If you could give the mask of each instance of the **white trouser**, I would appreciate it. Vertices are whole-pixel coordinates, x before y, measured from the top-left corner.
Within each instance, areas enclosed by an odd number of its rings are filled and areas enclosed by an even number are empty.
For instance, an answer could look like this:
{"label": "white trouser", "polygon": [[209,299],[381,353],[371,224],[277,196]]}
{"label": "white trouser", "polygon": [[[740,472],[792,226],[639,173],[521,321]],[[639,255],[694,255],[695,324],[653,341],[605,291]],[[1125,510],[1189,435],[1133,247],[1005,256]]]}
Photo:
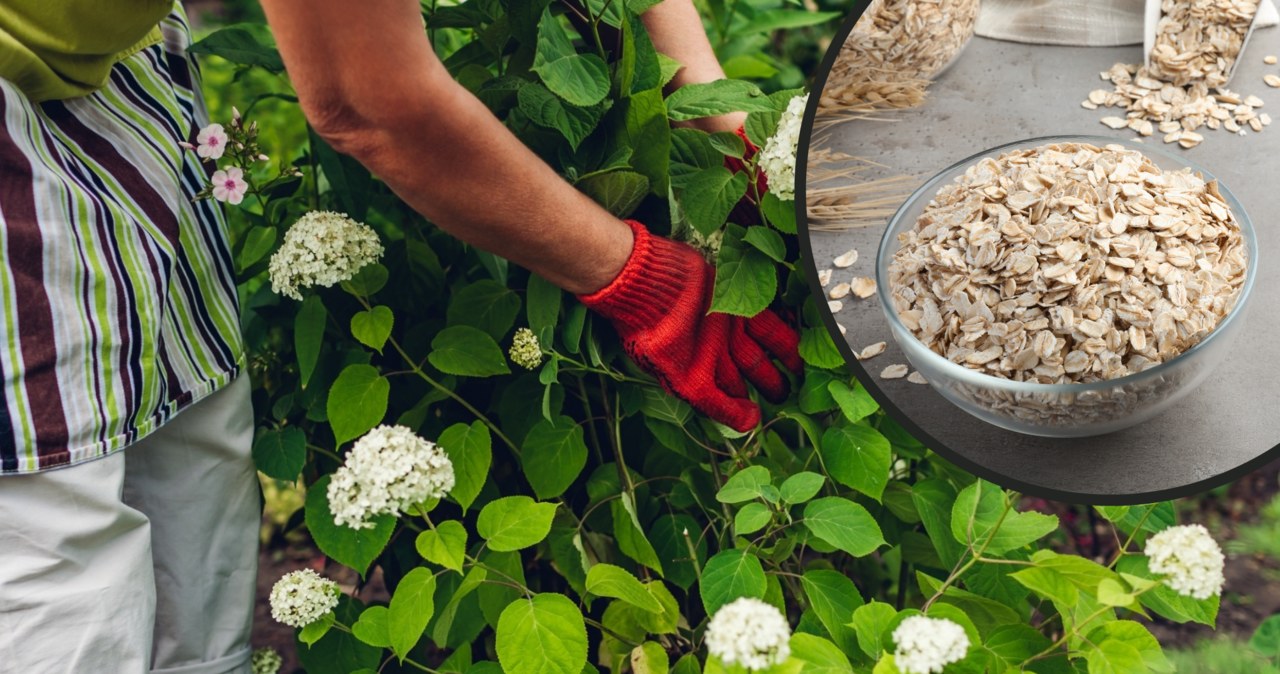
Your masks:
{"label": "white trouser", "polygon": [[242,376],[122,452],[76,466],[36,474],[0,477],[0,673],[59,674],[64,672],[248,674],[256,579],[261,497],[251,456],[253,423],[248,376]]}

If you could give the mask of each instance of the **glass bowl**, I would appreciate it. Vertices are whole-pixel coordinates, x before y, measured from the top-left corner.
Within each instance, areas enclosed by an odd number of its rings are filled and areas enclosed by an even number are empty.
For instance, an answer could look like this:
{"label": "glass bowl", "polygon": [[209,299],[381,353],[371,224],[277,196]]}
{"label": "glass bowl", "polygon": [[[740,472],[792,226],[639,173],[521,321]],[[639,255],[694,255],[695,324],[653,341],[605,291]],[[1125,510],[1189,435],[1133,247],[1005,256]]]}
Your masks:
{"label": "glass bowl", "polygon": [[1219,192],[1235,214],[1241,230],[1248,260],[1245,280],[1233,308],[1210,334],[1180,355],[1141,372],[1106,381],[1071,384],[1045,384],[1007,380],[966,368],[929,349],[901,322],[891,300],[888,267],[899,247],[898,234],[914,227],[919,216],[938,191],[979,160],[1012,151],[1056,143],[1118,144],[1141,152],[1164,171],[1189,167],[1208,181],[1216,179],[1211,172],[1189,160],[1141,143],[1096,136],[1053,136],[1016,141],[981,152],[948,167],[918,188],[894,214],[881,240],[876,261],[877,294],[893,336],[912,366],[946,399],[981,420],[1015,432],[1046,437],[1081,437],[1112,432],[1149,420],[1194,390],[1221,362],[1242,325],[1242,317],[1257,276],[1258,252],[1254,226],[1243,206],[1225,184],[1219,183]]}

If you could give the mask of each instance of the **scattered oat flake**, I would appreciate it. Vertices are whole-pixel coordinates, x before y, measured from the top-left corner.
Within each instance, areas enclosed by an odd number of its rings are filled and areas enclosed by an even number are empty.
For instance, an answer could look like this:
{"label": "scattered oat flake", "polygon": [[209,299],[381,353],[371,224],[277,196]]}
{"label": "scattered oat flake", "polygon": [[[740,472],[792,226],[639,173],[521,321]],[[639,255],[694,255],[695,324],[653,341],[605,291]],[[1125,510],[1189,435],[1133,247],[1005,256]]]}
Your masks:
{"label": "scattered oat flake", "polygon": [[880,373],[881,378],[886,379],[899,379],[904,377],[908,374],[909,368],[906,364],[894,364],[886,367]]}
{"label": "scattered oat flake", "polygon": [[818,276],[820,284],[824,287],[830,283],[833,274],[833,270],[829,269],[825,269],[818,272]]}
{"label": "scattered oat flake", "polygon": [[1264,82],[1269,86],[1274,88],[1276,87],[1280,87],[1280,76],[1272,74],[1268,74],[1264,76]]}
{"label": "scattered oat flake", "polygon": [[1264,64],[1271,65],[1277,64],[1278,60],[1275,55],[1266,55],[1263,60]]}
{"label": "scattered oat flake", "polygon": [[919,371],[912,371],[907,377],[907,381],[917,384],[925,384],[929,383]]}
{"label": "scattered oat flake", "polygon": [[836,300],[842,299],[850,294],[851,288],[850,284],[842,282],[833,287],[828,294],[829,299]]}
{"label": "scattered oat flake", "polygon": [[859,361],[870,359],[883,353],[886,349],[887,343],[883,341],[880,341],[867,346],[855,355]]}
{"label": "scattered oat flake", "polygon": [[843,308],[843,303],[838,300],[828,301],[829,310],[834,314],[840,312]]}
{"label": "scattered oat flake", "polygon": [[858,258],[858,253],[856,249],[851,249],[843,254],[836,257],[833,261],[834,266],[838,268],[846,268],[855,264]]}
{"label": "scattered oat flake", "polygon": [[873,278],[867,277],[855,277],[851,286],[851,292],[861,299],[865,299],[876,293],[876,282]]}
{"label": "scattered oat flake", "polygon": [[1108,116],[1110,117],[1105,117],[1100,120],[1103,124],[1113,129],[1121,129],[1127,127],[1129,123],[1126,119],[1114,116]]}
{"label": "scattered oat flake", "polygon": [[842,324],[840,324],[838,322],[837,326],[842,336],[847,334],[847,330],[845,326]]}

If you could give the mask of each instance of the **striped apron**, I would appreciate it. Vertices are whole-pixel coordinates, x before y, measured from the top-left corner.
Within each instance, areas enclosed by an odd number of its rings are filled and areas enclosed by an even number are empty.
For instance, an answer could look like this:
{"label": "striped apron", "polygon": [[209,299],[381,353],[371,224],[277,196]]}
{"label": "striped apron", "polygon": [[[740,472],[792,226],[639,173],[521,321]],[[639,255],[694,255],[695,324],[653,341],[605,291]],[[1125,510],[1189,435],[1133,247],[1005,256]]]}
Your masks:
{"label": "striped apron", "polygon": [[206,184],[209,168],[178,146],[207,123],[195,65],[185,53],[191,34],[179,8],[161,23],[164,39],[116,64],[107,85],[87,97],[35,104],[8,82],[0,83],[0,473],[28,473],[92,460],[121,449],[161,426],[173,415],[234,379],[244,365],[235,282],[225,223],[218,203],[191,199]]}

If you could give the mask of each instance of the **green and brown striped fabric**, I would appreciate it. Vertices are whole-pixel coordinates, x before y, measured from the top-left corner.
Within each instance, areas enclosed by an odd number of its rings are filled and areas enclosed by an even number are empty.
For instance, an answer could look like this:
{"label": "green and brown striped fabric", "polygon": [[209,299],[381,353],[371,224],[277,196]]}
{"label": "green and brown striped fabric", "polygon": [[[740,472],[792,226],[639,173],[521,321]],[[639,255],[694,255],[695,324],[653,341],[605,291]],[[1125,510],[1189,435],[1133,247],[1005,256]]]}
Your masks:
{"label": "green and brown striped fabric", "polygon": [[206,184],[208,168],[177,143],[191,140],[206,119],[195,66],[185,54],[191,36],[179,9],[162,22],[163,42],[139,51],[116,65],[107,84],[90,96],[33,104],[10,82],[0,81],[0,356],[0,473],[26,473],[92,460],[122,448],[159,427],[176,413],[235,378],[243,366],[235,283],[224,218],[218,203],[191,199]]}

